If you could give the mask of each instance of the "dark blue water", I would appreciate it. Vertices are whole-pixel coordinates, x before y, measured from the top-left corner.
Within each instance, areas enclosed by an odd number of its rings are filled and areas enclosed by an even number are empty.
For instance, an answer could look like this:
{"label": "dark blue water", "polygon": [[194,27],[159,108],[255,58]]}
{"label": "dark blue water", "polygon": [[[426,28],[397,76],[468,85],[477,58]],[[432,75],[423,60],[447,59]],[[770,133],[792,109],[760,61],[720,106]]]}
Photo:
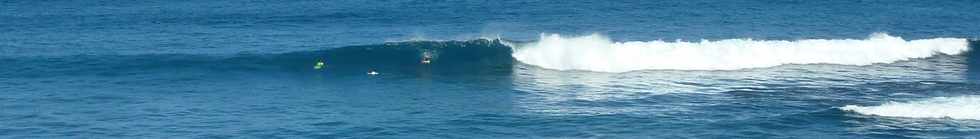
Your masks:
{"label": "dark blue water", "polygon": [[[980,1],[969,0],[711,1],[486,1],[392,0],[276,1],[254,0],[175,1],[130,1],[0,0],[0,138],[479,138],[978,138],[980,131],[980,55],[973,49],[980,49]],[[432,64],[420,64],[422,57],[432,57]],[[315,62],[325,62],[326,68],[314,69]],[[716,69],[712,66],[737,67],[732,69]],[[364,74],[373,68],[379,75]],[[708,67],[687,67],[707,63]],[[563,36],[549,39],[550,33]],[[647,64],[666,61],[670,64]]]}

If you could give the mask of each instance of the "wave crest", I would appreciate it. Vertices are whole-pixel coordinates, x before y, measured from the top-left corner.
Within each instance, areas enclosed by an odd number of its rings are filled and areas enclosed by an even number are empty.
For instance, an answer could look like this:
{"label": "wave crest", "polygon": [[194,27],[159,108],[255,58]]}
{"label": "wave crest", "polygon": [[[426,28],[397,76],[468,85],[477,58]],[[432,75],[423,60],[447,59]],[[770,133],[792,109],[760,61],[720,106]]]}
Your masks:
{"label": "wave crest", "polygon": [[980,120],[980,96],[963,96],[959,97],[938,97],[920,101],[906,102],[890,102],[877,106],[863,106],[849,105],[839,108],[842,110],[854,112],[866,115],[870,115],[894,117],[923,118],[942,118],[965,119],[971,119]]}
{"label": "wave crest", "polygon": [[542,34],[539,41],[521,44],[507,44],[514,48],[513,57],[520,62],[550,69],[565,70],[583,70],[605,72],[623,72],[637,70],[730,70],[769,67],[787,64],[822,64],[867,65],[878,63],[888,63],[915,58],[924,58],[939,54],[956,55],[968,50],[968,40],[958,38],[941,38],[914,40],[907,40],[882,33],[876,33],[865,39],[813,39],[789,41],[779,40],[728,39],[728,40],[691,42],[679,41],[672,42],[662,41],[642,41],[614,42],[603,36],[596,34],[578,37],[563,37],[557,34]]}

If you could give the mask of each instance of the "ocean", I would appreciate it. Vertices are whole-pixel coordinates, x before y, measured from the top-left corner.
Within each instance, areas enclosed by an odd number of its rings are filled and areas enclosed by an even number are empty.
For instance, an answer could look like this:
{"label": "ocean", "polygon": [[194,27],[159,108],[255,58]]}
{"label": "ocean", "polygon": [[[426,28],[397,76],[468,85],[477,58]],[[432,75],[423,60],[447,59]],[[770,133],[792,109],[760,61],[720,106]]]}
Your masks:
{"label": "ocean", "polygon": [[980,51],[980,0],[765,0],[709,1],[705,0],[609,1],[567,0],[563,1],[411,0],[285,0],[215,0],[209,1],[163,0],[132,1],[4,0],[0,2],[0,138],[849,138],[980,138]]}

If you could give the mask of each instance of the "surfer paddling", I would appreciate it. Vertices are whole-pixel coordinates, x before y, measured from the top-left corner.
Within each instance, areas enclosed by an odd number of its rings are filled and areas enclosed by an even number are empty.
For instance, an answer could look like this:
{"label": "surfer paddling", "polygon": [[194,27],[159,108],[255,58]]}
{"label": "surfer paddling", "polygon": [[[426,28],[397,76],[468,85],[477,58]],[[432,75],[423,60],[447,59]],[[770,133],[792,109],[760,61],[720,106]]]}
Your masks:
{"label": "surfer paddling", "polygon": [[430,64],[431,62],[431,57],[426,56],[426,57],[423,58],[421,62],[423,64]]}
{"label": "surfer paddling", "polygon": [[314,65],[314,69],[317,69],[318,70],[323,68],[327,66],[326,65],[325,63],[322,59],[320,60]]}

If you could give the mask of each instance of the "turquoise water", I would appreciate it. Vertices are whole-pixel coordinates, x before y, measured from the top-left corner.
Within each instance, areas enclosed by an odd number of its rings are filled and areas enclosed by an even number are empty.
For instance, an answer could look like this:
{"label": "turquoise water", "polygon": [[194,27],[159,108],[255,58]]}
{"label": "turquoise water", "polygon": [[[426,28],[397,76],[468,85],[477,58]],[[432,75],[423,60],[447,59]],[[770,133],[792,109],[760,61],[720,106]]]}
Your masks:
{"label": "turquoise water", "polygon": [[[980,2],[964,0],[938,1],[791,1],[414,1],[400,0],[378,1],[234,1],[0,1],[0,109],[0,138],[529,138],[975,138],[980,135],[980,55],[976,54]],[[433,58],[431,65],[419,63],[426,56]],[[326,68],[313,69],[318,61],[325,62]],[[365,74],[374,69],[379,75]]]}

